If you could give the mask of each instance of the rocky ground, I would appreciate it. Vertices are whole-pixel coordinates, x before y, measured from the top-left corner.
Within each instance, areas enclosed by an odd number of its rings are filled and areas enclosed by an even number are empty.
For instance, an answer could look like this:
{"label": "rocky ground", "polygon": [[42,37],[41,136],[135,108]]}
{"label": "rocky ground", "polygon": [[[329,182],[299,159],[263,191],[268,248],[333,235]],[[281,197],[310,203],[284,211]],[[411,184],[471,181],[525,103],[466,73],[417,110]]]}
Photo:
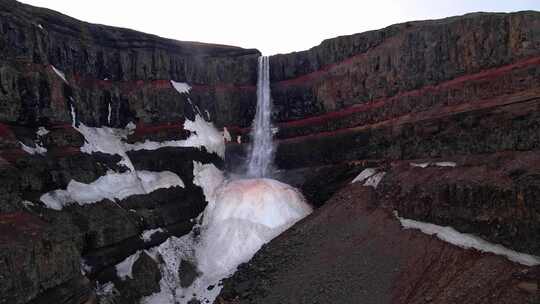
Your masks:
{"label": "rocky ground", "polygon": [[382,207],[380,198],[385,194],[356,182],[342,189],[312,215],[263,247],[249,263],[242,265],[234,276],[224,281],[224,288],[216,303],[469,303],[538,303],[538,290],[539,268],[524,267],[492,254],[484,254],[474,250],[464,250],[415,230],[403,230],[391,209]]}

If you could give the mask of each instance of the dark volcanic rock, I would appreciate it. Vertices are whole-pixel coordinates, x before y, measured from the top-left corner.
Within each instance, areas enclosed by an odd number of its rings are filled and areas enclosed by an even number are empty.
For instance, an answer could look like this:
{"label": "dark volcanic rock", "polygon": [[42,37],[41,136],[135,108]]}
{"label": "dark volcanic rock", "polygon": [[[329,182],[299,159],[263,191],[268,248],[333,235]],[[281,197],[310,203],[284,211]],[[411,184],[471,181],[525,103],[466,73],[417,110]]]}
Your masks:
{"label": "dark volcanic rock", "polygon": [[[173,122],[183,118],[187,99],[172,88],[169,80],[187,82],[193,86],[192,100],[219,120],[218,125],[236,123],[246,110],[253,107],[255,92],[257,50],[228,46],[176,41],[125,29],[85,23],[50,10],[32,7],[12,0],[1,0],[0,5],[1,31],[0,50],[3,56],[0,65],[0,102],[0,121],[20,122],[26,124],[35,124],[50,121],[71,121],[69,105],[75,105],[79,119],[90,125],[124,126],[129,120],[137,119],[146,123]],[[67,85],[54,73],[52,66],[64,72],[68,81]],[[111,122],[108,121],[108,106],[112,109]]]}
{"label": "dark volcanic rock", "polygon": [[52,225],[35,215],[25,212],[17,212],[13,213],[0,213],[0,303],[10,304],[15,303],[25,303],[32,299],[39,293],[80,276],[80,243],[72,225]]}
{"label": "dark volcanic rock", "polygon": [[179,266],[178,270],[180,282],[180,286],[185,288],[190,286],[199,275],[199,274],[195,265],[189,261],[185,260],[182,260]]}
{"label": "dark volcanic rock", "polygon": [[33,304],[48,304],[52,303],[59,304],[76,304],[80,303],[89,304],[95,304],[96,298],[91,282],[85,277],[80,275],[75,278],[53,289],[49,290],[42,294],[37,298],[28,303]]}
{"label": "dark volcanic rock", "polygon": [[[431,166],[426,168],[411,167],[410,161],[393,163],[378,188],[378,192],[383,196],[382,203],[399,212],[400,216],[452,227],[462,232],[473,233],[483,238],[516,250],[540,256],[540,239],[534,236],[540,235],[540,205],[538,204],[540,196],[540,153],[534,152],[507,152],[487,155],[452,158],[457,164],[456,168]],[[427,160],[419,160],[415,163],[425,162]]]}
{"label": "dark volcanic rock", "polygon": [[524,151],[540,149],[540,117],[537,110],[540,105],[540,96],[532,93],[533,98],[518,96],[506,96],[494,101],[490,101],[480,108],[472,104],[460,107],[459,112],[454,108],[439,108],[378,123],[343,129],[332,132],[326,132],[280,140],[276,154],[276,162],[279,167],[287,169],[334,164],[342,162],[366,159],[405,159],[447,157],[459,155],[484,154],[512,150]]}

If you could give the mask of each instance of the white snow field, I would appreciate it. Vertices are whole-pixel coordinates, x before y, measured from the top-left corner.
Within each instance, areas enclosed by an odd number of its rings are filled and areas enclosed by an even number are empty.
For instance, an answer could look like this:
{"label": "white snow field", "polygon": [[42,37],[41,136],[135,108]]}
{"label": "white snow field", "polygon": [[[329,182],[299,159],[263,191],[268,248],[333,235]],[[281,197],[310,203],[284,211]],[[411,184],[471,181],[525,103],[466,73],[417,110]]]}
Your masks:
{"label": "white snow field", "polygon": [[366,168],[355,177],[351,182],[351,183],[364,182],[363,186],[369,186],[375,188],[377,188],[378,185],[386,173],[384,171],[380,172],[377,172],[377,169],[373,168]]}
{"label": "white snow field", "polygon": [[22,149],[27,153],[31,155],[38,154],[42,155],[46,153],[47,151],[47,149],[42,146],[39,142],[35,142],[35,147],[32,147],[28,146],[21,142],[18,143],[20,144]]}
{"label": "white snow field", "polygon": [[51,132],[45,128],[41,126],[40,126],[36,132],[36,137],[37,137],[34,141],[34,143],[35,147],[31,147],[26,145],[22,142],[19,141],[19,145],[20,144],[22,149],[27,153],[31,155],[37,154],[44,155],[48,150],[43,146],[42,141],[42,137],[43,137],[49,133]]}
{"label": "white snow field", "polygon": [[[43,194],[40,199],[49,209],[61,210],[64,206],[74,203],[81,205],[95,203],[104,199],[115,200],[120,200],[132,195],[149,193],[158,189],[178,186],[184,187],[183,181],[174,173],[167,171],[159,172],[137,171],[126,152],[133,150],[154,150],[163,147],[204,147],[209,153],[213,152],[224,158],[225,146],[223,134],[216,129],[211,122],[206,121],[198,115],[191,121],[186,119],[183,128],[192,132],[187,139],[162,142],[155,142],[149,141],[131,144],[126,142],[127,136],[131,134],[137,127],[131,122],[123,129],[104,127],[96,128],[87,126],[82,123],[76,124],[76,113],[72,104],[72,111],[73,127],[85,137],[85,144],[80,148],[81,152],[90,154],[97,152],[113,155],[119,155],[122,160],[118,163],[127,167],[130,171],[122,173],[118,173],[111,170],[90,184],[81,183],[72,179],[65,190],[59,189]],[[36,148],[28,147],[21,143],[23,149],[29,154],[44,153],[47,151],[36,143]],[[41,134],[47,130],[39,130]]]}
{"label": "white snow field", "polygon": [[178,82],[171,80],[170,82],[173,87],[178,93],[183,94],[187,94],[190,92],[191,88],[192,87],[188,84],[183,82]]}
{"label": "white snow field", "polygon": [[47,207],[55,210],[59,210],[68,205],[74,203],[81,205],[96,203],[104,199],[108,199],[113,201],[117,199],[121,200],[129,196],[139,194],[146,194],[161,188],[180,187],[184,188],[184,184],[180,177],[174,173],[169,171],[158,172],[146,171],[139,171],[119,173],[109,171],[106,175],[102,176],[93,182],[89,184],[82,183],[74,180],[70,181],[66,190],[56,190],[48,192],[42,195],[40,199]]}
{"label": "white snow field", "polygon": [[[195,296],[203,304],[207,299],[211,304],[221,290],[220,281],[234,273],[239,264],[249,261],[261,246],[289,228],[295,223],[312,212],[311,208],[305,201],[299,191],[292,187],[272,179],[241,179],[223,183],[221,179],[221,173],[206,165],[199,165],[198,172],[197,182],[203,188],[209,202],[203,214],[199,237],[192,233],[180,238],[172,237],[153,250],[162,254],[165,263],[161,269],[163,278],[160,283],[161,291],[144,299],[143,304],[187,303]],[[179,283],[178,266],[182,259],[189,261],[197,266],[200,275],[188,288],[182,288]]]}
{"label": "white snow field", "polygon": [[64,72],[56,68],[55,66],[51,65],[51,67],[56,74],[58,76],[62,79],[64,83],[68,83],[68,81],[67,80]]}
{"label": "white snow field", "polygon": [[469,234],[461,233],[450,227],[439,226],[434,224],[421,222],[409,219],[402,218],[397,215],[397,212],[394,213],[399,220],[404,229],[417,229],[428,235],[434,235],[438,238],[444,241],[465,249],[473,248],[479,251],[503,256],[511,261],[528,266],[540,265],[540,257],[522,253],[509,249],[501,245],[488,242],[476,236]]}
{"label": "white snow field", "polygon": [[163,233],[166,231],[162,228],[157,228],[155,229],[151,229],[143,231],[140,237],[144,242],[148,242],[151,241],[152,237],[154,234],[159,232]]}
{"label": "white snow field", "polygon": [[195,147],[200,148],[204,147],[208,153],[215,153],[222,158],[224,158],[225,152],[225,147],[223,134],[215,128],[213,124],[203,119],[200,115],[196,115],[195,120],[193,121],[187,119],[184,123],[184,129],[190,131],[191,135],[185,140],[173,140],[161,142],[156,142],[147,140],[141,143],[126,144],[126,149],[134,151],[141,150],[155,150],[164,147]]}
{"label": "white snow field", "polygon": [[377,171],[375,168],[367,168],[362,171],[353,179],[351,183],[362,182],[368,178],[374,175]]}
{"label": "white snow field", "polygon": [[118,264],[115,267],[117,275],[121,280],[124,280],[129,277],[129,278],[133,278],[132,273],[133,266],[135,262],[139,259],[141,252],[142,251],[137,251],[136,253],[128,257]]}

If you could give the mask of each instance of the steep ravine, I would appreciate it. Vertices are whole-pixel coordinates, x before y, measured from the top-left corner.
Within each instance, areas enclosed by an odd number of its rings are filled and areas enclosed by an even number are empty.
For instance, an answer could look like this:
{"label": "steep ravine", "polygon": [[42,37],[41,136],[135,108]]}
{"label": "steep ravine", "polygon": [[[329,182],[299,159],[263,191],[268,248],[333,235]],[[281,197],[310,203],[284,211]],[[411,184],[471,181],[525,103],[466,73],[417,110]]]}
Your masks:
{"label": "steep ravine", "polygon": [[[330,39],[307,51],[270,56],[270,77],[278,144],[276,155],[278,178],[301,188],[310,202],[319,210],[270,243],[226,283],[220,301],[235,303],[357,303],[358,298],[377,303],[534,303],[540,273],[537,268],[514,264],[501,257],[458,248],[415,231],[402,230],[392,212],[411,219],[449,226],[525,253],[540,255],[540,114],[540,12],[521,12],[510,14],[475,14],[430,21],[410,22],[375,31]],[[0,303],[107,303],[137,303],[140,298],[159,292],[160,260],[142,250],[158,246],[169,237],[187,234],[208,201],[196,177],[200,165],[235,166],[244,155],[249,138],[248,129],[255,112],[258,51],[230,46],[175,41],[130,30],[86,23],[46,9],[32,7],[12,0],[0,0],[0,259]],[[60,211],[46,206],[41,197],[56,190],[85,189],[111,173],[112,169],[123,178],[134,171],[147,188],[113,191],[108,198],[82,205],[67,201]],[[376,190],[349,182],[368,166],[386,172]],[[199,142],[200,138],[218,137],[218,145],[227,140],[225,159],[214,142]],[[453,162],[456,167],[419,167],[410,164]],[[116,266],[132,261],[131,276],[121,273]],[[180,266],[185,276],[194,275],[188,264]],[[133,194],[116,200],[121,191]],[[158,178],[143,181],[141,175]]]}

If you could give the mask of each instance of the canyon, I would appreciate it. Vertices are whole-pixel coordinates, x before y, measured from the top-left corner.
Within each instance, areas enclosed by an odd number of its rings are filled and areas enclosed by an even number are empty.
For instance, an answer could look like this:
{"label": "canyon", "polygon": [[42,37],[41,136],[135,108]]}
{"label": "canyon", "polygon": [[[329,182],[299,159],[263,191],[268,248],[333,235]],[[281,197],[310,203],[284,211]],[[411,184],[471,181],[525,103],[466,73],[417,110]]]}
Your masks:
{"label": "canyon", "polygon": [[[329,39],[306,51],[270,56],[268,62],[273,105],[272,120],[276,129],[275,178],[299,188],[315,211],[265,246],[225,282],[216,303],[357,303],[360,298],[366,303],[536,303],[539,299],[540,267],[507,261],[504,257],[471,249],[463,249],[413,229],[403,229],[398,217],[449,227],[534,257],[540,255],[540,12],[528,11],[513,13],[477,13],[437,20],[406,22],[379,30]],[[208,201],[199,173],[210,166],[232,172],[244,163],[249,149],[251,124],[256,111],[259,50],[194,42],[180,42],[130,30],[86,23],[47,9],[33,7],[11,0],[0,0],[0,281],[0,303],[135,303],[160,291],[161,261],[150,251],[171,239],[189,234]],[[120,178],[133,172],[141,179],[149,174],[152,187],[139,191],[86,199],[92,203],[59,199],[59,194],[75,196],[74,187],[102,187],[97,182],[112,171]],[[368,167],[384,174],[375,187],[351,182]],[[200,141],[210,122],[215,126],[225,147]],[[181,283],[196,275],[192,264],[180,263]],[[130,274],[120,275],[118,266],[132,261]],[[43,198],[46,193],[58,200],[55,210]]]}

